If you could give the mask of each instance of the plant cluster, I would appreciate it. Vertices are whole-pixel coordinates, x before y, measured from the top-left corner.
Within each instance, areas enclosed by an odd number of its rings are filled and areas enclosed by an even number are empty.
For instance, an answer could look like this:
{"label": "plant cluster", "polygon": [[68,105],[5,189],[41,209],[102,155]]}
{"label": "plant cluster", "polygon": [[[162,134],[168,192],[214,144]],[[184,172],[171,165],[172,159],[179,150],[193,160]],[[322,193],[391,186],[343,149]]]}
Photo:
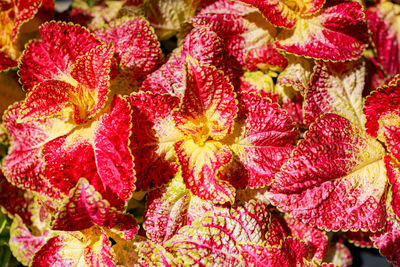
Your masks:
{"label": "plant cluster", "polygon": [[396,266],[400,266],[400,75],[400,4],[389,1],[301,0],[126,0],[122,1],[74,0],[71,8],[64,13],[50,16],[55,4],[47,0],[0,0],[0,88],[14,100],[3,113],[0,131],[0,206],[9,219],[3,215],[1,231],[10,240],[0,245],[8,245],[14,257],[22,264],[34,266],[351,266],[352,256],[344,242],[351,242],[357,246],[375,248]]}

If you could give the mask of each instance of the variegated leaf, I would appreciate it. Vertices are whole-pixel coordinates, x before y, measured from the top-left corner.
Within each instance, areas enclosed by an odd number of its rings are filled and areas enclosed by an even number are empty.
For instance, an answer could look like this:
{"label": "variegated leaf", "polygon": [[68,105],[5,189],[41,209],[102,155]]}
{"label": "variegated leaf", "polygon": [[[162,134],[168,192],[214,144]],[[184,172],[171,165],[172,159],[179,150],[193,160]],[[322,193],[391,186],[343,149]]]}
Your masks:
{"label": "variegated leaf", "polygon": [[348,232],[343,232],[343,236],[345,237],[347,241],[353,244],[358,247],[367,248],[373,248],[373,246],[374,246],[372,241],[371,238],[374,233],[373,232],[355,231],[357,232],[350,231],[346,231]]}
{"label": "variegated leaf", "polygon": [[110,206],[110,203],[101,196],[95,189],[85,178],[81,178],[76,185],[70,192],[68,198],[63,203],[57,212],[51,226],[53,230],[72,231],[83,230],[89,228],[95,224],[106,228],[113,229],[122,235],[127,240],[133,239],[139,229],[133,216],[129,214],[121,212]]}
{"label": "variegated leaf", "polygon": [[321,115],[325,113],[334,113],[346,118],[353,123],[364,129],[365,117],[363,113],[363,100],[362,95],[365,85],[365,64],[362,62],[357,62],[352,65],[351,69],[343,73],[338,73],[327,65],[319,64],[314,68],[314,73],[306,91],[302,93],[305,97],[304,107],[304,118],[307,125],[309,125],[317,119]]}
{"label": "variegated leaf", "polygon": [[272,267],[287,266],[304,266],[304,260],[308,258],[309,254],[308,248],[307,244],[296,238],[289,238],[291,237],[282,239],[279,245],[270,246],[263,244],[260,245],[256,244],[239,244],[239,248],[242,258],[244,262],[245,266],[268,266]]}
{"label": "variegated leaf", "polygon": [[284,220],[287,226],[290,230],[290,233],[286,234],[289,236],[298,238],[308,244],[309,250],[309,254],[313,260],[313,261],[321,263],[327,251],[328,247],[328,237],[326,233],[316,228],[302,222],[296,219],[287,216]]}
{"label": "variegated leaf", "polygon": [[335,114],[326,114],[311,125],[309,130],[294,150],[288,162],[283,166],[281,171],[276,176],[272,188],[272,199],[274,204],[284,211],[305,222],[318,227],[331,230],[369,230],[373,231],[380,230],[385,224],[385,209],[383,205],[387,186],[386,170],[383,159],[385,151],[381,144],[367,135],[361,128],[346,119]]}
{"label": "variegated leaf", "polygon": [[298,18],[297,23],[294,29],[284,29],[278,35],[275,44],[278,49],[293,54],[319,59],[326,61],[344,61],[358,59],[362,54],[367,44],[368,38],[368,33],[367,26],[361,4],[354,2],[338,2],[326,6],[319,13],[314,16]]}
{"label": "variegated leaf", "polygon": [[218,70],[223,70],[226,75],[230,78],[233,83],[237,82],[240,74],[235,68],[236,66],[227,53],[225,45],[222,39],[213,31],[206,27],[196,27],[187,35],[183,42],[182,47],[177,49],[170,57],[168,61],[146,79],[141,86],[141,90],[162,93],[168,93],[179,97],[183,96],[186,86],[185,82],[186,80],[185,64],[188,56],[201,62],[208,65],[216,66]]}
{"label": "variegated leaf", "polygon": [[130,198],[132,192],[135,188],[134,184],[135,176],[133,169],[133,159],[129,147],[129,141],[131,130],[131,112],[128,103],[123,99],[116,96],[110,106],[110,111],[104,114],[97,120],[92,122],[84,127],[76,128],[68,134],[54,139],[44,144],[43,153],[46,162],[45,173],[50,183],[54,187],[59,189],[66,194],[72,189],[81,177],[87,178],[92,186],[115,207],[122,207],[124,202]]}
{"label": "variegated leaf", "polygon": [[387,260],[397,267],[400,266],[400,246],[398,245],[400,240],[400,223],[393,211],[392,207],[389,204],[394,202],[391,200],[392,196],[389,191],[386,202],[387,206],[387,210],[386,227],[381,231],[375,233],[372,237],[373,242],[374,246],[378,248],[381,255],[385,256]]}
{"label": "variegated leaf", "polygon": [[146,20],[143,18],[138,17],[131,19],[124,19],[114,22],[107,27],[96,31],[96,37],[106,43],[113,42],[115,49],[115,55],[119,63],[119,67],[123,70],[128,73],[131,79],[142,80],[150,73],[156,69],[160,64],[163,58],[161,49],[156,36]]}
{"label": "variegated leaf", "polygon": [[261,13],[265,16],[267,20],[277,27],[288,28],[293,28],[298,20],[298,16],[305,15],[309,15],[313,14],[317,12],[321,9],[325,2],[326,1],[321,0],[303,1],[304,0],[296,1],[290,1],[280,0],[276,1],[268,0],[263,0],[259,1],[253,0],[241,0],[241,2],[247,3],[259,9]]}
{"label": "variegated leaf", "polygon": [[32,214],[29,207],[33,200],[33,195],[26,191],[16,187],[9,183],[0,169],[0,206],[3,212],[5,211],[9,217],[14,218],[17,214],[27,226],[32,223],[31,218]]}
{"label": "variegated leaf", "polygon": [[132,134],[130,138],[130,148],[134,158],[136,175],[137,179],[136,183],[137,191],[147,190],[151,188],[154,188],[166,183],[173,178],[177,169],[176,162],[176,156],[174,150],[174,143],[182,139],[183,135],[175,126],[171,113],[173,109],[178,107],[179,103],[179,99],[173,96],[147,93],[137,93],[132,95],[127,98],[132,110]]}
{"label": "variegated leaf", "polygon": [[[246,183],[245,187],[256,188],[265,186],[271,184],[272,180],[283,164],[287,160],[292,149],[297,140],[297,129],[291,119],[284,110],[268,100],[254,94],[243,93],[240,98],[240,102],[243,104],[241,111],[246,119],[239,119],[238,128],[241,133],[229,147],[235,154],[240,162],[244,167],[246,171],[245,177],[236,177],[233,179],[242,179]],[[238,166],[233,165],[233,169],[239,169]]]}
{"label": "variegated leaf", "polygon": [[32,260],[31,267],[54,266],[81,266],[85,267],[92,266],[98,267],[103,266],[111,267],[116,265],[115,254],[111,247],[111,243],[103,231],[91,228],[83,232],[67,232],[57,236],[53,237],[46,242],[35,255]]}
{"label": "variegated leaf", "polygon": [[277,81],[277,86],[288,87],[301,92],[305,92],[308,87],[312,77],[313,69],[315,63],[312,61],[304,58],[291,55],[292,56],[288,56],[289,62],[288,67],[279,74]]}
{"label": "variegated leaf", "polygon": [[50,230],[48,230],[43,233],[32,233],[24,223],[21,218],[17,215],[14,219],[10,229],[10,240],[9,242],[10,248],[13,254],[17,259],[17,260],[25,265],[29,265],[36,252],[45,244],[47,240],[53,236]]}
{"label": "variegated leaf", "polygon": [[167,260],[189,264],[229,266],[240,264],[239,249],[237,246],[240,243],[260,243],[265,241],[265,234],[268,228],[268,224],[270,215],[265,204],[252,201],[241,207],[230,208],[217,208],[196,219],[190,226],[186,226],[180,229],[179,232],[161,246],[146,245],[152,249],[147,252],[147,258],[161,264]]}
{"label": "variegated leaf", "polygon": [[391,78],[395,75],[400,73],[400,60],[399,56],[400,48],[399,41],[400,43],[400,33],[398,29],[400,25],[398,19],[397,19],[400,14],[400,5],[387,1],[382,1],[379,4],[368,7],[365,14],[369,29],[372,33],[372,40],[376,53],[376,55],[370,59],[376,68],[371,78],[372,88],[374,89],[383,84],[387,78]]}
{"label": "variegated leaf", "polygon": [[231,132],[237,112],[236,100],[232,85],[223,73],[211,66],[205,65],[189,57],[187,61],[187,70],[186,88],[179,109],[172,113],[176,126],[185,136],[193,138],[196,142],[203,143],[209,138],[216,140],[222,139]]}
{"label": "variegated leaf", "polygon": [[11,1],[2,1],[0,9],[0,27],[3,31],[0,34],[0,71],[9,69],[17,66],[17,62],[21,54],[21,48],[26,40],[27,33],[23,34],[19,34],[22,25],[32,19],[39,10],[42,4],[42,0],[27,0],[25,1],[17,0]]}
{"label": "variegated leaf", "polygon": [[215,141],[209,141],[201,146],[196,143],[192,140],[183,140],[175,143],[175,148],[182,170],[182,175],[187,188],[189,188],[192,193],[205,200],[211,201],[214,203],[219,203],[234,202],[235,190],[227,181],[221,180],[224,176],[221,171],[232,159],[232,153],[227,146]]}
{"label": "variegated leaf", "polygon": [[4,126],[10,137],[11,145],[9,149],[8,154],[3,160],[2,169],[8,180],[15,186],[37,192],[50,197],[61,198],[60,192],[50,186],[48,180],[42,178],[44,163],[41,153],[43,147],[43,143],[53,136],[56,136],[60,130],[53,130],[61,126],[61,134],[65,134],[70,129],[67,124],[57,120],[49,121],[47,127],[35,121],[32,121],[23,123],[18,120],[19,113],[21,112],[22,103],[20,102],[9,107],[3,116]]}
{"label": "variegated leaf", "polygon": [[201,25],[206,26],[217,33],[222,38],[229,53],[244,67],[250,70],[254,70],[258,68],[263,69],[270,69],[279,70],[284,69],[287,65],[287,61],[275,48],[272,44],[277,33],[277,31],[271,24],[263,22],[263,18],[261,14],[253,9],[245,5],[235,1],[229,1],[223,0],[217,2],[201,11],[198,15],[191,19],[192,24],[196,27]]}
{"label": "variegated leaf", "polygon": [[213,205],[191,194],[185,185],[179,172],[176,177],[167,185],[161,189],[157,189],[149,193],[146,204],[147,207],[143,225],[147,235],[153,242],[161,244],[171,238],[185,225],[190,225],[193,221],[206,212],[212,209]]}
{"label": "variegated leaf", "polygon": [[49,22],[41,26],[40,31],[43,40],[31,41],[26,47],[21,59],[20,69],[19,74],[25,90],[29,92],[35,85],[45,80],[52,79],[64,79],[70,75],[73,66],[77,59],[93,48],[101,44],[88,30],[78,25],[69,24],[62,22]]}
{"label": "variegated leaf", "polygon": [[400,158],[400,149],[398,141],[400,137],[400,110],[399,106],[400,100],[399,86],[400,76],[396,75],[394,78],[387,82],[384,86],[380,87],[369,95],[365,102],[364,112],[366,116],[367,120],[366,124],[367,132],[374,137],[378,137],[378,139],[385,142],[389,150],[398,161]]}
{"label": "variegated leaf", "polygon": [[391,208],[398,218],[400,218],[400,165],[398,161],[392,157],[388,155],[386,156],[385,157],[385,162],[387,170],[387,173],[390,185],[391,199]]}
{"label": "variegated leaf", "polygon": [[324,260],[328,262],[332,262],[332,267],[336,266],[351,267],[353,262],[353,257],[350,250],[349,249],[346,245],[339,241],[340,242],[331,242],[329,245],[328,250],[325,256]]}

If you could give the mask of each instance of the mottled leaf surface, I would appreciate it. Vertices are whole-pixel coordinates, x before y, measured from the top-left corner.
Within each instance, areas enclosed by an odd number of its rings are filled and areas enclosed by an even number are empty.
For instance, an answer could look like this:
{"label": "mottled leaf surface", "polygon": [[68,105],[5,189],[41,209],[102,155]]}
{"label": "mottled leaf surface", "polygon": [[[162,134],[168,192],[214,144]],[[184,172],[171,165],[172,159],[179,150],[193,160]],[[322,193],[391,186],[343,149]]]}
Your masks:
{"label": "mottled leaf surface", "polygon": [[383,159],[385,151],[381,144],[371,138],[360,128],[344,118],[334,114],[326,114],[314,123],[306,134],[304,140],[300,141],[292,153],[290,159],[276,176],[273,185],[273,190],[272,200],[280,209],[307,223],[321,228],[333,230],[357,230],[361,229],[375,231],[384,227],[385,209],[383,205],[387,184],[386,170]]}

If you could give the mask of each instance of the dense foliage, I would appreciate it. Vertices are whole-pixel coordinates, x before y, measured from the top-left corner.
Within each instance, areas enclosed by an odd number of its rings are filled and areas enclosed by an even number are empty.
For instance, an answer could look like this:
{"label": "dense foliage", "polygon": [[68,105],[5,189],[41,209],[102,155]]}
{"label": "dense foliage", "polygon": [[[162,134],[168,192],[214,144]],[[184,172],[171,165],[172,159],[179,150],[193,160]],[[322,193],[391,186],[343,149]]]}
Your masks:
{"label": "dense foliage", "polygon": [[2,95],[0,108],[4,109],[0,130],[0,207],[0,264],[18,262],[32,266],[351,266],[352,260],[346,241],[362,247],[375,248],[396,266],[400,265],[400,4],[391,1],[291,0],[129,0],[122,1],[75,0],[70,9],[63,13],[54,12],[54,2],[46,0],[0,0],[0,86]]}

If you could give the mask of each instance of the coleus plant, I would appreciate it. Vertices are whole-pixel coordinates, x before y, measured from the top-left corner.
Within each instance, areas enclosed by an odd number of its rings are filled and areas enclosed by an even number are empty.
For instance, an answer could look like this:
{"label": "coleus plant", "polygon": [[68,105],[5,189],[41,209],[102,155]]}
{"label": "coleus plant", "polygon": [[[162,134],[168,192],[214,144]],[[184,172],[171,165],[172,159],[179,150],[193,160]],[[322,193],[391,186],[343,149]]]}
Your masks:
{"label": "coleus plant", "polygon": [[400,266],[400,154],[399,150],[400,78],[398,70],[398,4],[386,0],[377,3],[358,1],[271,1],[267,0],[167,1],[75,1],[66,15],[71,22],[51,21],[41,24],[38,38],[29,42],[22,51],[17,50],[14,39],[21,24],[31,18],[44,3],[1,2],[2,17],[9,19],[2,38],[5,68],[17,66],[20,85],[26,92],[25,100],[11,104],[4,113],[0,130],[1,157],[0,206],[11,219],[8,244],[15,258],[26,266],[189,266],[351,266],[352,258],[344,240],[363,247],[378,248],[381,254],[396,266]]}

